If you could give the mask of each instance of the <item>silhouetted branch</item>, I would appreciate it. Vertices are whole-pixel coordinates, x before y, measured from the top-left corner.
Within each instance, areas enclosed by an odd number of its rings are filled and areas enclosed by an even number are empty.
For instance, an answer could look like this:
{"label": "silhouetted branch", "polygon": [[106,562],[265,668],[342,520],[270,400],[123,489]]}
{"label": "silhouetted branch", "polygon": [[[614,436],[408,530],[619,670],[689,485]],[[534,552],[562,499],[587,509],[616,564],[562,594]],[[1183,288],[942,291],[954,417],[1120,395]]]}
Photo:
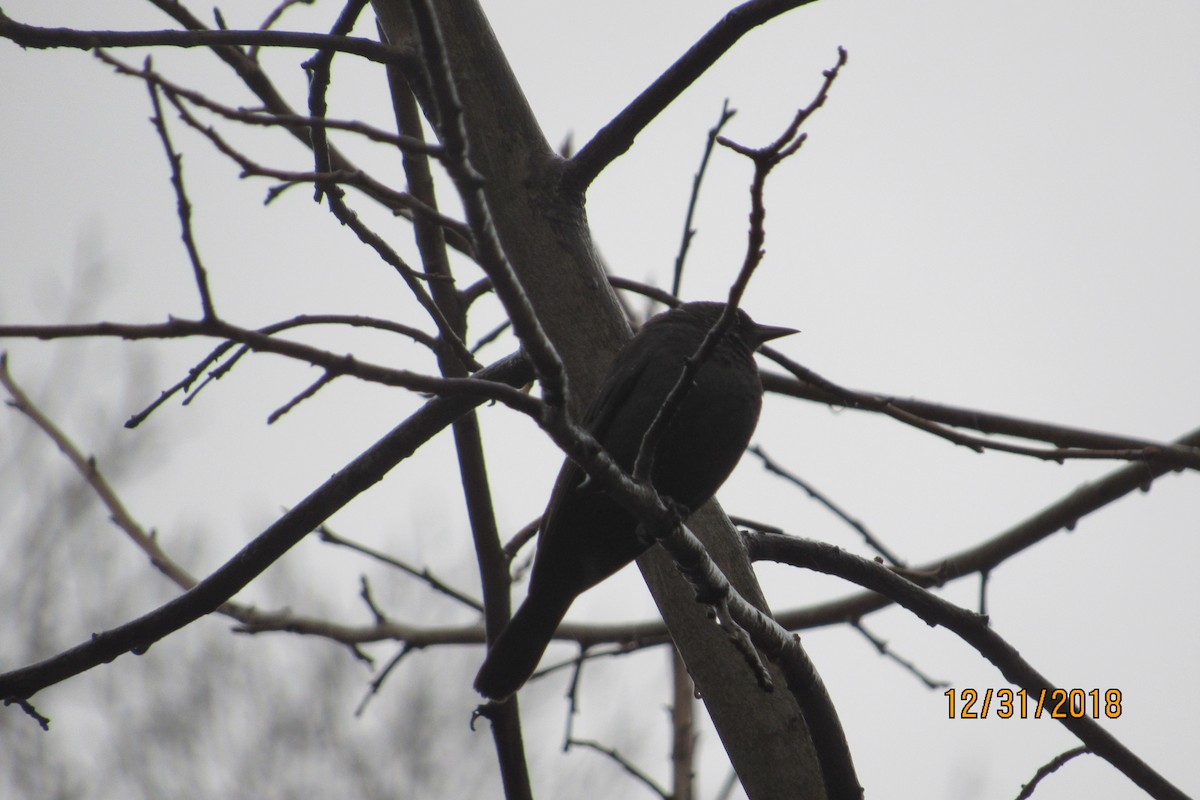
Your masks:
{"label": "silhouetted branch", "polygon": [[[973,647],[999,670],[1012,684],[1022,687],[1032,696],[1050,695],[1057,686],[1043,676],[1021,657],[1018,651],[989,627],[985,618],[942,599],[900,576],[881,564],[848,553],[825,543],[777,534],[747,533],[747,541],[758,557],[838,576],[869,588],[908,609],[929,625],[939,625],[948,629]],[[1153,797],[1186,800],[1186,796],[1090,717],[1067,715],[1058,719],[1093,752],[1102,757]]]}
{"label": "silhouetted branch", "polygon": [[570,739],[567,746],[577,746],[593,750],[607,757],[653,793],[666,800],[671,800],[673,795],[651,778],[649,774],[639,768],[617,750],[603,745],[593,740],[575,739]]}
{"label": "silhouetted branch", "polygon": [[435,591],[439,592],[476,611],[483,612],[483,604],[474,598],[452,587],[432,574],[428,568],[418,569],[396,558],[357,542],[345,538],[332,531],[328,526],[323,524],[317,528],[315,532],[323,542],[347,548],[387,565],[400,570],[422,581]]}
{"label": "silhouetted branch", "polygon": [[296,114],[278,113],[263,109],[234,108],[217,102],[203,94],[171,81],[149,67],[138,69],[115,58],[99,49],[94,55],[121,74],[137,78],[160,87],[166,92],[229,120],[256,126],[286,128],[296,126],[337,130],[353,133],[375,142],[392,145],[402,150],[420,152],[435,158],[441,158],[442,148],[438,145],[391,133],[358,120],[342,120]]}
{"label": "silhouetted branch", "polygon": [[701,185],[718,135],[731,118],[735,115],[736,111],[730,109],[727,98],[724,102],[718,122],[707,132],[706,143],[700,164],[694,177],[679,247],[674,266],[671,295],[679,296],[685,260],[692,240],[696,232],[692,225],[694,215],[698,202]]}
{"label": "silhouetted branch", "polygon": [[[1068,459],[1113,460],[1140,460],[1165,463],[1174,468],[1200,469],[1200,450],[1190,447],[1114,437],[1039,423],[1028,423],[998,416],[930,404],[922,404],[847,389],[819,375],[772,348],[765,346],[759,351],[793,374],[801,383],[818,390],[824,402],[858,409],[875,411],[979,453],[989,449],[1029,456],[1060,463]],[[963,434],[938,423],[939,409],[946,411],[956,422],[949,422],[975,428],[985,424],[985,416],[996,431],[1039,438],[1038,434],[1071,440],[1078,436],[1113,444],[1111,449],[1102,444],[1098,447],[1072,446],[1050,449],[1036,448]],[[777,391],[781,390],[780,378],[764,376],[764,386],[769,384]],[[787,393],[805,397],[804,386]],[[923,411],[935,412],[928,417]],[[1024,427],[1028,433],[1018,433]]]}
{"label": "silhouetted branch", "polygon": [[861,535],[866,544],[893,564],[904,567],[904,561],[891,552],[886,546],[859,521],[805,481],[770,457],[760,445],[752,445],[747,451],[761,460],[766,470],[778,475],[801,489]]}
{"label": "silhouetted branch", "polygon": [[[335,474],[275,522],[217,570],[183,594],[136,620],[91,636],[89,640],[44,661],[0,675],[0,699],[27,699],[42,689],[130,652],[141,655],[155,642],[220,607],[281,556],[334,513],[378,481],[397,464],[412,454],[419,446],[483,399],[478,396],[436,397]],[[525,383],[531,374],[523,357],[510,357],[482,371],[486,379],[514,384]]]}
{"label": "silhouetted branch", "polygon": [[[1065,496],[991,539],[947,557],[905,570],[910,581],[922,586],[939,586],[965,576],[993,569],[1003,562],[1062,529],[1073,529],[1081,519],[1135,490],[1148,490],[1153,481],[1173,470],[1163,463],[1135,462],[1115,470],[1096,480],[1081,484]],[[866,593],[798,609],[779,612],[776,616],[780,623],[791,629],[802,629],[852,621],[891,604],[891,600],[876,593]],[[1200,446],[1200,428],[1176,440],[1175,444],[1185,448]]]}
{"label": "silhouetted branch", "polygon": [[103,47],[114,48],[162,46],[184,48],[241,46],[247,45],[310,49],[328,49],[355,55],[381,64],[396,63],[411,69],[417,68],[413,54],[400,48],[361,38],[302,32],[228,30],[90,31],[65,28],[46,28],[19,23],[0,11],[0,38],[6,38],[23,47],[36,49],[67,48],[90,50]]}
{"label": "silhouetted branch", "polygon": [[818,108],[823,104],[839,70],[846,63],[846,51],[839,47],[839,58],[835,67],[824,72],[825,81],[812,103],[798,112],[792,123],[778,139],[763,149],[753,149],[735,145],[722,137],[717,137],[717,141],[751,159],[755,169],[750,188],[751,199],[750,226],[743,264],[729,290],[726,305],[717,321],[707,333],[695,353],[686,359],[678,379],[643,436],[632,472],[635,479],[643,480],[652,474],[654,455],[663,433],[691,387],[699,370],[717,348],[718,343],[733,324],[735,313],[752,276],[762,261],[765,236],[765,206],[763,195],[766,180],[773,168],[797,151],[804,138],[798,128]]}
{"label": "silhouetted branch", "polygon": [[1039,768],[1029,783],[1024,785],[1016,800],[1027,800],[1032,797],[1038,783],[1050,774],[1056,771],[1068,762],[1076,757],[1091,752],[1084,745],[1064,752]]}
{"label": "silhouetted branch", "polygon": [[702,75],[747,32],[785,12],[814,0],[751,0],[730,11],[633,101],[595,134],[569,162],[563,183],[582,193],[602,170],[631,147],[636,136],[689,86]]}
{"label": "silhouetted branch", "polygon": [[128,340],[212,337],[245,344],[254,351],[278,354],[324,368],[333,375],[348,375],[372,382],[435,394],[471,394],[498,401],[537,420],[541,415],[541,401],[511,386],[478,378],[442,378],[357,360],[351,355],[339,355],[298,342],[278,338],[261,330],[250,330],[219,320],[171,319],[165,323],[139,325],[108,322],[54,325],[0,325],[0,337],[51,339],[88,337],[116,337]]}
{"label": "silhouetted branch", "polygon": [[[205,269],[202,263],[192,230],[191,209],[183,179],[181,155],[174,150],[163,115],[157,87],[151,83],[147,84],[154,111],[152,121],[161,141],[170,166],[172,186],[177,199],[177,214],[181,223],[182,237],[193,271],[204,319],[214,319],[216,315]],[[147,70],[150,63],[147,58]]]}
{"label": "silhouetted branch", "polygon": [[876,636],[858,621],[854,621],[850,624],[873,646],[880,655],[891,660],[903,668],[919,680],[929,689],[944,688],[950,686],[948,682],[931,678],[925,674],[912,662],[900,656],[891,650],[887,642]]}
{"label": "silhouetted branch", "polygon": [[524,290],[516,276],[500,242],[483,189],[483,179],[469,160],[469,136],[441,33],[433,7],[427,0],[414,0],[411,5],[434,100],[440,135],[446,152],[445,166],[456,186],[474,240],[476,260],[491,280],[493,289],[503,304],[514,331],[526,351],[540,382],[546,414],[563,414],[566,408],[567,377],[561,358],[547,337]]}
{"label": "silhouetted branch", "polygon": [[[219,368],[215,369],[192,391],[192,386],[202,373],[234,347],[234,343],[226,341],[220,344],[208,355],[188,371],[184,378],[164,391],[143,410],[133,415],[124,425],[128,428],[135,428],[168,399],[181,391],[188,391],[182,404],[187,405],[210,380],[220,379],[246,353],[251,352],[249,348],[243,346]],[[289,319],[259,329],[260,333],[275,333],[296,327],[331,324],[374,329],[401,334],[431,349],[436,348],[436,338],[417,328],[393,321],[357,315],[329,314],[302,314]]]}

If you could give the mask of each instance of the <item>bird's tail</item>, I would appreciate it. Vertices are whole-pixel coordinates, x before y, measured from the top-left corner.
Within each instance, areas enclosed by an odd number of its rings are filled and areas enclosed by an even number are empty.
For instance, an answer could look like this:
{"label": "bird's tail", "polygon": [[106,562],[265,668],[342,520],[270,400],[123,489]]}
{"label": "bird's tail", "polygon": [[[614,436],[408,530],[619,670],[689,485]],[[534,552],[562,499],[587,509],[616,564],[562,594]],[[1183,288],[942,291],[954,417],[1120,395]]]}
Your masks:
{"label": "bird's tail", "polygon": [[474,682],[475,689],[484,696],[494,701],[502,701],[520,689],[533,673],[573,599],[569,597],[564,600],[552,597],[531,597],[527,598],[490,648]]}

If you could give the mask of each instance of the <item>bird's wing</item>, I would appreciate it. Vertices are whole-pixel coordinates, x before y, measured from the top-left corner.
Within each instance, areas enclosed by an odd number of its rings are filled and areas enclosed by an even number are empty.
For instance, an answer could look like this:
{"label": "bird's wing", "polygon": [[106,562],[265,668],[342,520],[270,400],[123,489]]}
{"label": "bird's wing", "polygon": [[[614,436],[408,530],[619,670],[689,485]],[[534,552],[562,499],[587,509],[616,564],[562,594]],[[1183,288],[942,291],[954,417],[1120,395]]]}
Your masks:
{"label": "bird's wing", "polygon": [[[608,450],[612,442],[606,442],[608,432],[648,372],[647,368],[649,359],[630,357],[630,347],[619,354],[603,382],[600,390],[589,406],[582,420],[583,426]],[[585,473],[577,463],[567,458],[555,483],[543,522],[542,532],[552,526],[552,519],[565,494],[578,491],[585,478]],[[631,469],[633,464],[622,464],[622,453],[613,454],[610,449],[610,453],[625,469]],[[631,461],[635,457],[635,453],[623,458]]]}
{"label": "bird's wing", "polygon": [[614,419],[625,406],[630,396],[634,394],[647,373],[647,368],[651,359],[639,357],[642,348],[635,343],[619,354],[608,375],[604,380],[598,393],[589,406],[583,418],[583,426],[603,443]]}

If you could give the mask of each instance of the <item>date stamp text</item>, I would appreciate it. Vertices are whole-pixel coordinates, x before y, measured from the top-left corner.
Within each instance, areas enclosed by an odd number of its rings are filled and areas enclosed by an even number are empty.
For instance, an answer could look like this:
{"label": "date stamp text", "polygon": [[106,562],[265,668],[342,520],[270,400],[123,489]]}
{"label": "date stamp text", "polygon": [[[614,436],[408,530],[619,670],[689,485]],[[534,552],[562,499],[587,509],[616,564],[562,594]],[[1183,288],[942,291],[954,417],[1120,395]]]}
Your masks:
{"label": "date stamp text", "polygon": [[1054,719],[1080,718],[1085,717],[1117,719],[1122,713],[1122,692],[1117,689],[1043,689],[1037,692],[1028,692],[1024,689],[999,688],[977,689],[967,688],[962,690],[950,689],[943,694],[948,699],[949,719],[986,719],[989,715],[1005,719],[1039,719],[1044,716]]}

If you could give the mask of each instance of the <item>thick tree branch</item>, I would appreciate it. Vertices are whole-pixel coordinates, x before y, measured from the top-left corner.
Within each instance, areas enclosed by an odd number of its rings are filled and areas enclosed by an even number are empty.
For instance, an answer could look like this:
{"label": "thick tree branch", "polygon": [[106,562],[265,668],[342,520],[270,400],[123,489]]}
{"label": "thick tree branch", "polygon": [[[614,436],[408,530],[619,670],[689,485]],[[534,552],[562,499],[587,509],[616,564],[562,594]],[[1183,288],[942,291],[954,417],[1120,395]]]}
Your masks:
{"label": "thick tree branch", "polygon": [[[779,534],[749,533],[748,539],[754,551],[762,558],[835,575],[870,588],[911,611],[928,624],[947,628],[972,646],[998,669],[1012,683],[1027,690],[1031,696],[1049,695],[1057,687],[1021,657],[1018,651],[988,626],[987,619],[939,598],[880,564],[845,552],[832,545]],[[1187,800],[1186,796],[1090,717],[1066,714],[1059,720],[1092,751],[1106,760],[1153,797],[1162,800]]]}
{"label": "thick tree branch", "polygon": [[541,384],[546,413],[555,414],[565,412],[567,403],[567,375],[560,356],[548,338],[523,286],[514,271],[497,232],[489,202],[483,190],[484,177],[471,162],[469,133],[438,18],[429,0],[413,0],[411,7],[429,80],[445,153],[444,164],[455,184],[473,235],[477,261],[492,281],[493,288],[502,302],[514,330],[531,361]]}
{"label": "thick tree branch", "polygon": [[[477,414],[473,410],[454,422],[453,429],[461,479],[479,568],[484,601],[485,626],[490,640],[494,638],[510,616],[510,579],[495,518],[481,432]],[[514,703],[492,715],[492,732],[506,796],[515,800],[533,796],[521,733],[519,705]],[[389,66],[387,70],[398,131],[415,139],[423,138],[423,128],[414,88],[400,69]],[[422,215],[415,215],[414,233],[425,271],[429,274],[452,279],[451,263],[441,228]],[[404,151],[402,161],[410,190],[426,207],[437,208],[434,178],[428,160],[415,152]],[[432,283],[432,295],[459,337],[465,340],[467,325],[467,305],[451,279]],[[439,364],[444,375],[454,377],[466,374],[460,362],[439,350]]]}
{"label": "thick tree branch", "polygon": [[[1138,489],[1148,490],[1152,482],[1173,470],[1169,465],[1158,463],[1131,463],[1095,481],[1082,484],[1068,495],[1006,531],[980,544],[941,560],[910,568],[909,579],[923,586],[940,585],[970,574],[990,571],[1003,562],[1062,529],[1073,529],[1083,517]],[[779,621],[790,629],[824,626],[853,620],[891,604],[888,599],[872,592],[778,614]],[[1200,428],[1176,440],[1176,444],[1188,447],[1200,447]]]}
{"label": "thick tree branch", "polygon": [[660,113],[701,76],[744,35],[754,28],[792,9],[807,4],[814,0],[751,0],[730,11],[669,68],[603,128],[569,160],[563,183],[571,191],[582,193],[605,167],[629,149],[637,135]]}
{"label": "thick tree branch", "polygon": [[[0,698],[25,700],[49,686],[128,653],[143,654],[155,642],[219,608],[259,574],[333,514],[378,481],[398,463],[414,453],[423,443],[483,400],[479,397],[462,396],[435,398],[335,474],[255,538],[225,564],[188,591],[142,617],[112,629],[92,635],[88,641],[41,662],[0,675]],[[523,357],[511,357],[481,371],[487,379],[518,386],[529,380],[531,373]]]}

